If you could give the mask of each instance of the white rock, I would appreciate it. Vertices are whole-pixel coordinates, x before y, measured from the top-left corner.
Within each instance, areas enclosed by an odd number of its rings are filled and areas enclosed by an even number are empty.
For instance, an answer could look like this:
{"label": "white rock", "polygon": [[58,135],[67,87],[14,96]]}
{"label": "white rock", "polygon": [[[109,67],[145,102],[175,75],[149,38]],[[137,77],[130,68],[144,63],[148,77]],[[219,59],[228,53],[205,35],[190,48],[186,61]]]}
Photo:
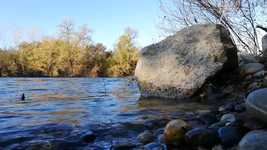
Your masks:
{"label": "white rock", "polygon": [[239,66],[238,65],[237,50],[231,39],[228,31],[222,25],[207,24],[203,25],[197,25],[183,29],[175,34],[156,44],[151,45],[141,50],[139,60],[135,72],[139,85],[142,97],[154,97],[178,99],[190,98],[197,90],[203,86],[207,78],[211,77],[223,69],[225,71],[232,71]]}

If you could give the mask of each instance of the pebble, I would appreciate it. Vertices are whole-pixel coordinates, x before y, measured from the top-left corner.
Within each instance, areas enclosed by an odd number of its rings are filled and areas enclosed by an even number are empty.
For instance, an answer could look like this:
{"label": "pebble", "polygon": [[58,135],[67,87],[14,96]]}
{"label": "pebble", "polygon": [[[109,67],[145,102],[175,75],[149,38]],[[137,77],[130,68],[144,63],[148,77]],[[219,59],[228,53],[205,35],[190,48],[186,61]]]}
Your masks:
{"label": "pebble", "polygon": [[137,139],[140,143],[145,144],[152,142],[154,140],[154,136],[152,132],[148,130],[145,131],[141,133],[137,136]]}
{"label": "pebble", "polygon": [[217,144],[219,143],[220,139],[219,139],[216,131],[211,129],[201,128],[194,128],[186,133],[186,142],[190,145],[195,146],[199,146],[207,148],[211,148]]}
{"label": "pebble", "polygon": [[225,114],[221,117],[220,121],[226,123],[232,123],[236,121],[236,118],[234,114],[228,113],[229,114]]}
{"label": "pebble", "polygon": [[167,149],[165,145],[157,143],[148,143],[150,144],[146,144],[144,147],[144,150],[166,150]]}
{"label": "pebble", "polygon": [[237,144],[238,144],[238,143],[241,139],[242,138],[242,134],[238,128],[234,127],[222,127],[218,129],[218,135],[221,141],[223,146],[228,148],[233,146]]}
{"label": "pebble", "polygon": [[207,125],[210,125],[218,121],[215,113],[202,113],[204,114],[200,114],[198,117],[198,119],[202,122]]}
{"label": "pebble", "polygon": [[185,122],[185,121],[180,119],[176,119],[169,122],[166,126],[164,132],[164,139],[166,144],[176,145],[180,145],[184,144],[185,140],[185,134],[191,127],[190,125]]}
{"label": "pebble", "polygon": [[96,139],[96,135],[91,131],[89,131],[82,137],[82,141],[86,142],[87,143],[94,141]]}

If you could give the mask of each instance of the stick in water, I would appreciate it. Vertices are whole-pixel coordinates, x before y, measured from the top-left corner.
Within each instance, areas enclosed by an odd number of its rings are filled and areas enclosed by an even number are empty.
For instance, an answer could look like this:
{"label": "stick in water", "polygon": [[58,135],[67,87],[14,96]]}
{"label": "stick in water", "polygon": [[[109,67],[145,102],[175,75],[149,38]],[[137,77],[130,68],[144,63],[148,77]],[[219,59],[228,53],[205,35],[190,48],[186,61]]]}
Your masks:
{"label": "stick in water", "polygon": [[21,101],[24,101],[25,99],[25,94],[23,93],[21,97]]}

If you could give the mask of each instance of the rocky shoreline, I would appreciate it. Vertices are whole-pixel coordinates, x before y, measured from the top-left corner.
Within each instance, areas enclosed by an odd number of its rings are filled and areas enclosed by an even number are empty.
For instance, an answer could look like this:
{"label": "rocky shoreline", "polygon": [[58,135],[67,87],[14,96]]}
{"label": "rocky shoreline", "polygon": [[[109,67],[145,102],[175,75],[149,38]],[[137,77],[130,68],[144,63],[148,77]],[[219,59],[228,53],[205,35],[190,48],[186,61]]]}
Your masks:
{"label": "rocky shoreline", "polygon": [[[257,114],[253,114],[247,109],[246,98],[248,94],[252,93],[256,90],[267,86],[263,83],[267,83],[267,71],[262,67],[258,68],[254,66],[263,66],[256,59],[249,56],[240,56],[240,68],[238,71],[238,81],[235,80],[229,81],[221,87],[216,87],[216,92],[211,92],[215,86],[210,83],[206,84],[204,89],[202,94],[207,95],[203,101],[214,106],[213,109],[206,111],[206,112],[192,113],[185,114],[184,117],[179,117],[168,122],[160,128],[155,128],[141,132],[135,139],[136,143],[128,145],[127,142],[123,144],[114,145],[112,149],[133,149],[156,150],[174,149],[181,150],[181,149],[188,150],[257,150],[261,149],[262,150],[267,149],[267,137],[266,124],[257,118]],[[194,99],[201,99],[201,95]]]}
{"label": "rocky shoreline", "polygon": [[[267,139],[265,135],[265,124],[259,121],[267,122],[265,102],[267,90],[260,90],[255,92],[255,90],[263,88],[267,86],[267,73],[263,61],[256,57],[240,55],[238,59],[236,47],[230,37],[230,33],[223,27],[219,25],[205,24],[207,25],[197,25],[180,30],[175,35],[171,36],[160,42],[146,47],[141,51],[135,74],[143,97],[154,97],[178,99],[193,99],[200,102],[208,103],[216,108],[207,112],[196,114],[189,120],[180,119],[174,119],[167,123],[160,138],[159,146],[155,147],[155,142],[145,145],[144,148],[149,150],[156,149],[186,149],[193,150],[197,149],[228,150],[246,150],[267,149]],[[138,136],[141,143],[146,144],[152,137],[151,131],[145,131]],[[249,94],[249,100],[246,99]]]}

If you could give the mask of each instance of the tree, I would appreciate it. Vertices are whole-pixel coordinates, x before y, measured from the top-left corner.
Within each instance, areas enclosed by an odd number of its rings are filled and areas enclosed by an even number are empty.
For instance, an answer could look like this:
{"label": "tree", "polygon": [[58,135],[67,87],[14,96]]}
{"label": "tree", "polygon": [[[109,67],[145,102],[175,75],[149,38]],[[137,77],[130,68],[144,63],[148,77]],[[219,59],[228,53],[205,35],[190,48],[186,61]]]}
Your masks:
{"label": "tree", "polygon": [[267,17],[265,0],[161,0],[161,7],[165,15],[163,19],[164,25],[163,27],[164,31],[176,31],[182,27],[202,23],[217,23],[222,25],[229,29],[235,42],[240,50],[249,54],[254,55],[258,55],[262,53],[259,44],[259,39],[257,34],[256,25],[263,23],[261,18]]}
{"label": "tree", "polygon": [[112,59],[112,66],[110,67],[110,71],[112,75],[117,76],[124,76],[133,75],[138,58],[138,49],[135,45],[134,41],[137,35],[137,32],[129,28],[124,31],[123,35],[120,36],[117,43],[116,44],[114,52]]}
{"label": "tree", "polygon": [[91,30],[85,25],[81,27],[79,31],[76,31],[74,22],[68,19],[62,22],[59,26],[59,39],[60,39],[66,42],[65,43],[63,50],[65,52],[61,52],[65,54],[62,59],[64,60],[65,64],[63,67],[68,76],[74,76],[78,75],[81,69],[81,64],[80,60],[82,59],[83,50],[91,43]]}

